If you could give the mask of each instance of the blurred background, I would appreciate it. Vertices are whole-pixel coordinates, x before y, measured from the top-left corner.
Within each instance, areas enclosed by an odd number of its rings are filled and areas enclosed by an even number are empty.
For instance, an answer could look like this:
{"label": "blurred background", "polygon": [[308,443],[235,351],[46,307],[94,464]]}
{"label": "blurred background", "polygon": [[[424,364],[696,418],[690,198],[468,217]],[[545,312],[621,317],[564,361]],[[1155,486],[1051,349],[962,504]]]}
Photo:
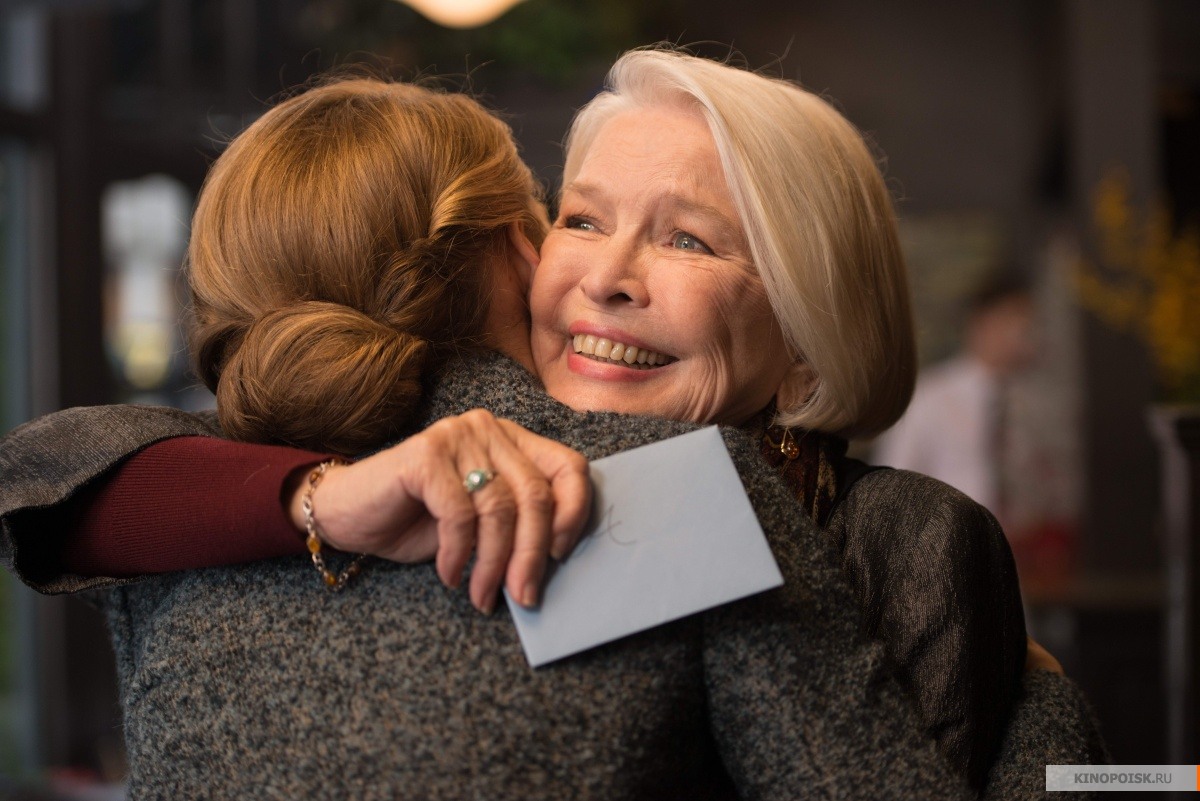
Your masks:
{"label": "blurred background", "polygon": [[[990,470],[978,497],[1003,520],[1020,565],[1030,628],[1084,687],[1097,709],[1117,764],[1195,763],[1198,758],[1196,664],[1200,385],[1200,4],[1189,0],[1015,0],[970,4],[941,0],[524,0],[491,21],[444,18],[443,25],[394,0],[0,0],[0,430],[65,406],[131,401],[196,408],[212,402],[188,373],[178,321],[184,298],[178,271],[194,197],[221,144],[264,111],[273,96],[323,70],[365,60],[402,78],[440,74],[508,115],[528,161],[553,194],[560,176],[560,140],[574,110],[598,92],[606,67],[625,49],[666,39],[790,79],[830,98],[872,140],[897,201],[916,302],[923,364],[933,366],[918,396],[949,428],[974,426],[977,442],[960,444]],[[72,797],[122,797],[120,721],[104,624],[81,601],[40,597],[0,573],[0,796],[16,786]],[[961,408],[933,388],[946,366],[979,357],[979,347],[1001,354],[986,408]],[[990,297],[1016,297],[1015,316],[978,328]],[[859,453],[897,454],[885,443],[855,443]],[[436,16],[437,0],[420,0],[422,10]],[[906,459],[938,459],[909,449]]]}

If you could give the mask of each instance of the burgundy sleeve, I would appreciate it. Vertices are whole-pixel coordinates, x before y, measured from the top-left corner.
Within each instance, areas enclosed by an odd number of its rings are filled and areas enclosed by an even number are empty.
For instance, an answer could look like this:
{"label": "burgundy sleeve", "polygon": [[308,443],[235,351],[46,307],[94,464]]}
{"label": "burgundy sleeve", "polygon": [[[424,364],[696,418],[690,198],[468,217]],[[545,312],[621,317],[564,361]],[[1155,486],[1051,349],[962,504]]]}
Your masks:
{"label": "burgundy sleeve", "polygon": [[294,470],[319,463],[331,456],[284,447],[244,443],[205,437],[178,437],[157,442],[129,458],[105,477],[66,502],[62,566],[66,571],[87,576],[128,576],[239,563],[306,552],[302,535],[292,527],[281,500],[285,480]]}

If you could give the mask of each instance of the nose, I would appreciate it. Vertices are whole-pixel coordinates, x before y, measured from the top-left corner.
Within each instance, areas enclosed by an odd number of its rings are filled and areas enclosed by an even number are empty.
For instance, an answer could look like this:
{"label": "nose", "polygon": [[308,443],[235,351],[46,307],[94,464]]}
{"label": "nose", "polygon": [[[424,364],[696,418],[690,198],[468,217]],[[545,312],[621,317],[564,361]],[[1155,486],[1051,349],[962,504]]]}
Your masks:
{"label": "nose", "polygon": [[580,282],[580,287],[587,298],[599,306],[624,305],[644,307],[649,301],[646,279],[648,261],[642,248],[634,241],[623,241],[615,236],[594,253]]}

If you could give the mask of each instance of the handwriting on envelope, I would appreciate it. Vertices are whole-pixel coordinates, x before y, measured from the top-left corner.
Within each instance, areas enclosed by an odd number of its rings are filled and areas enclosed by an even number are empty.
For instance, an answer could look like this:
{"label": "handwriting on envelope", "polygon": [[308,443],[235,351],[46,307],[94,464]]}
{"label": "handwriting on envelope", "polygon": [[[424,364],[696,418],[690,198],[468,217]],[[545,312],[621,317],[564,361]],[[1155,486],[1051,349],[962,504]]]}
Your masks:
{"label": "handwriting on envelope", "polygon": [[528,660],[533,668],[627,635],[781,585],[783,580],[717,428],[711,427],[592,462],[591,472],[595,493],[592,518],[581,542],[568,560],[559,565],[544,591],[542,605],[533,611],[507,600]]}

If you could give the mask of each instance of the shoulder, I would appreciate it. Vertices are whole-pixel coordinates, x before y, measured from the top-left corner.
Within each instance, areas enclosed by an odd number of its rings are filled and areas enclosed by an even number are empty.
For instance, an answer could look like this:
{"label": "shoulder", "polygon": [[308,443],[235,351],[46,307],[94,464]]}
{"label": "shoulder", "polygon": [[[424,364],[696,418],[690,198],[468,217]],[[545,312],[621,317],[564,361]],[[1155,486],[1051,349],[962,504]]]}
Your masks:
{"label": "shoulder", "polygon": [[994,596],[997,589],[1020,610],[1015,570],[1010,551],[999,524],[986,509],[949,485],[927,476],[905,470],[887,469],[870,472],[855,483],[831,515],[826,531],[841,554],[842,565],[860,597],[871,628],[919,625],[918,618],[957,618],[971,614],[980,595]]}
{"label": "shoulder", "polygon": [[919,473],[898,469],[872,471],[859,479],[833,513],[829,526],[848,538],[847,545],[859,544],[891,560],[901,559],[927,569],[935,569],[948,561],[962,567],[990,565],[994,560],[1011,561],[1011,556],[1002,530],[993,515],[985,508],[961,492],[941,481]]}
{"label": "shoulder", "polygon": [[1024,643],[1023,615],[1016,571],[1010,548],[998,522],[987,509],[944,482],[909,470],[876,470],[859,479],[831,515],[828,531],[840,551],[843,565],[868,611],[869,624],[874,612],[886,619],[889,612],[911,625],[927,617],[951,628],[969,632],[983,621],[1006,632],[1014,646]]}
{"label": "shoulder", "polygon": [[499,416],[511,418],[521,415],[529,406],[541,410],[552,407],[554,403],[539,385],[536,378],[515,361],[492,350],[461,354],[445,363],[429,383],[421,416],[425,425],[447,416],[460,414],[475,408],[484,408]]}
{"label": "shoulder", "polygon": [[423,425],[448,416],[462,414],[473,409],[484,409],[499,417],[513,421],[534,433],[574,448],[591,460],[688,432],[701,427],[692,423],[603,412],[577,412],[550,397],[531,374],[509,358],[492,351],[463,356],[449,363],[431,387],[422,416]]}

